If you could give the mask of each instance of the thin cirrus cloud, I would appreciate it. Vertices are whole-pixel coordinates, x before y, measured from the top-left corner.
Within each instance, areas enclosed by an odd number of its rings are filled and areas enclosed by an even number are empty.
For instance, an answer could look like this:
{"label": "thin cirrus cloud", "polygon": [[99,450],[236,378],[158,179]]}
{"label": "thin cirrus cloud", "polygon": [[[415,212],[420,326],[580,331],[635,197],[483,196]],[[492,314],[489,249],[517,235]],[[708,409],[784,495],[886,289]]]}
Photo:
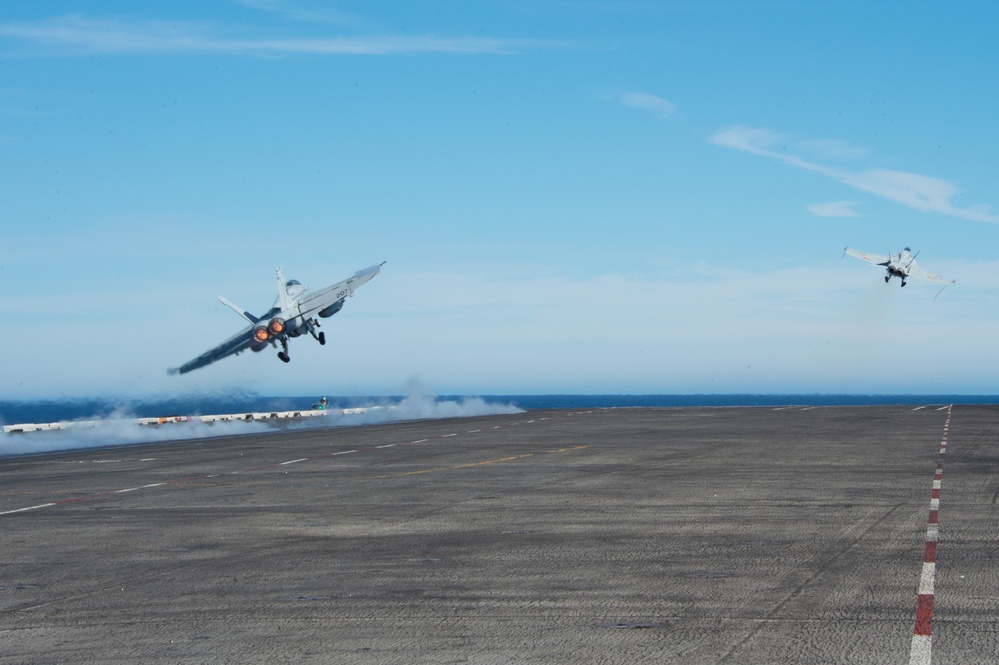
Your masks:
{"label": "thin cirrus cloud", "polygon": [[735,126],[717,133],[710,138],[710,143],[777,160],[801,169],[815,172],[855,188],[924,212],[934,212],[950,216],[981,222],[999,222],[999,218],[989,206],[958,207],[952,201],[961,192],[956,186],[945,180],[915,173],[884,169],[872,169],[856,171],[822,165],[785,151],[777,151],[771,147],[779,142],[783,147],[800,147],[802,144],[790,144],[781,136],[767,129]]}
{"label": "thin cirrus cloud", "polygon": [[235,0],[237,4],[252,10],[261,11],[284,17],[291,20],[312,23],[322,23],[344,25],[355,25],[359,22],[349,14],[332,9],[304,9],[299,7],[294,3],[287,0]]}
{"label": "thin cirrus cloud", "polygon": [[555,46],[551,41],[486,38],[440,37],[429,35],[387,35],[322,37],[240,38],[219,34],[217,25],[208,23],[168,21],[130,22],[90,19],[77,14],[30,23],[0,23],[0,35],[45,48],[44,55],[50,55],[53,47],[72,54],[189,53],[244,55],[281,55],[302,54],[325,55],[401,55],[423,53],[477,54],[511,54],[527,49]]}
{"label": "thin cirrus cloud", "polygon": [[676,111],[676,105],[669,101],[660,97],[651,94],[640,92],[622,92],[617,95],[618,102],[626,106],[646,110],[655,114],[658,119],[667,119]]}
{"label": "thin cirrus cloud", "polygon": [[854,201],[833,201],[835,202],[818,203],[807,206],[807,208],[813,215],[821,217],[858,217],[861,215],[853,208],[858,203]]}

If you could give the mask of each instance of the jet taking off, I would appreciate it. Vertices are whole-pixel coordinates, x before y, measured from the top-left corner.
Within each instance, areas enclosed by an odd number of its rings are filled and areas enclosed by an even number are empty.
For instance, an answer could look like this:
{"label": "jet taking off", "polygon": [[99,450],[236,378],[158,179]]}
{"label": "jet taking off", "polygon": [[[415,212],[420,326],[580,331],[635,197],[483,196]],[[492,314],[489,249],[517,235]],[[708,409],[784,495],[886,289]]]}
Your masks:
{"label": "jet taking off", "polygon": [[339,312],[347,297],[353,296],[355,290],[379,273],[384,263],[359,271],[347,279],[322,289],[312,290],[295,280],[286,281],[281,268],[277,267],[277,288],[278,296],[272,308],[260,317],[255,316],[219,295],[219,300],[246,320],[249,325],[241,331],[216,347],[177,368],[168,369],[169,373],[183,374],[207,365],[228,356],[238,354],[248,349],[258,353],[269,345],[276,348],[279,343],[281,348],[277,355],[285,363],[289,362],[288,339],[309,333],[323,346],[326,341],[324,332],[316,332],[320,325],[316,317],[327,318]]}
{"label": "jet taking off", "polygon": [[886,255],[873,254],[846,247],[845,253],[874,265],[885,267],[887,271],[884,282],[888,283],[894,275],[900,278],[902,288],[906,285],[907,277],[916,277],[938,282],[948,285],[953,284],[955,280],[948,280],[940,276],[929,272],[916,265],[915,256],[911,252],[910,248],[906,247],[900,252]]}

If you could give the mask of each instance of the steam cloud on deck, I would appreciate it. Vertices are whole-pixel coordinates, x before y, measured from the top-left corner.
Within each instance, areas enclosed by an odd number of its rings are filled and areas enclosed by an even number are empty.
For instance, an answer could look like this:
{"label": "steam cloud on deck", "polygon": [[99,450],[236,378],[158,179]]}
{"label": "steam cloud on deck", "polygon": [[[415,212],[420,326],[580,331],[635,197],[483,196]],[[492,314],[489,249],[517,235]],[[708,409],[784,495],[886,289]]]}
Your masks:
{"label": "steam cloud on deck", "polygon": [[[123,413],[117,413],[112,416],[84,425],[58,430],[23,433],[6,433],[0,436],[0,457],[27,455],[90,448],[261,433],[272,430],[275,425],[263,420],[237,420],[206,423],[196,418],[185,422],[171,423],[155,426],[141,425]],[[476,397],[454,400],[418,395],[407,397],[397,402],[373,403],[367,406],[343,410],[331,409],[323,416],[283,423],[286,429],[346,427],[425,419],[452,418],[518,413],[524,411],[512,404],[490,403]]]}

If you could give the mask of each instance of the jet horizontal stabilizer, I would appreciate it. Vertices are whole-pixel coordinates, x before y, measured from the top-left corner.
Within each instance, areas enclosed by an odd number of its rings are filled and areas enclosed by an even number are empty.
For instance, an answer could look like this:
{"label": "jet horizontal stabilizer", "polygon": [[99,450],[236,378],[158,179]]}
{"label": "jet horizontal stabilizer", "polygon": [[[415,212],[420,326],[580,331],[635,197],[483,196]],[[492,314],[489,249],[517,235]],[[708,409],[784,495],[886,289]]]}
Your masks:
{"label": "jet horizontal stabilizer", "polygon": [[230,308],[252,325],[259,322],[259,318],[253,315],[246,310],[234,304],[223,296],[219,296],[218,298],[220,302]]}

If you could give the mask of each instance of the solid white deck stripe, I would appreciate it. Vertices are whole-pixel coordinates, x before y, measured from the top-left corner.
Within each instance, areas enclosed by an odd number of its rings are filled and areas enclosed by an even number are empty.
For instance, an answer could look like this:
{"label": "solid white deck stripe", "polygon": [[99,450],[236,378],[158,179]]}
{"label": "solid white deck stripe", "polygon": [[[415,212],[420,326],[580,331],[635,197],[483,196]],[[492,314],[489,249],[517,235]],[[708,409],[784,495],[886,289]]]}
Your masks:
{"label": "solid white deck stripe", "polygon": [[929,562],[924,562],[920,580],[918,593],[921,595],[934,595],[935,568],[935,563]]}
{"label": "solid white deck stripe", "polygon": [[56,505],[55,503],[47,503],[34,506],[1,512],[0,511],[0,515],[5,515],[19,513],[39,509]]}
{"label": "solid white deck stripe", "polygon": [[932,647],[932,636],[928,636],[914,635],[912,639],[910,653],[909,665],[930,665],[931,661]]}

